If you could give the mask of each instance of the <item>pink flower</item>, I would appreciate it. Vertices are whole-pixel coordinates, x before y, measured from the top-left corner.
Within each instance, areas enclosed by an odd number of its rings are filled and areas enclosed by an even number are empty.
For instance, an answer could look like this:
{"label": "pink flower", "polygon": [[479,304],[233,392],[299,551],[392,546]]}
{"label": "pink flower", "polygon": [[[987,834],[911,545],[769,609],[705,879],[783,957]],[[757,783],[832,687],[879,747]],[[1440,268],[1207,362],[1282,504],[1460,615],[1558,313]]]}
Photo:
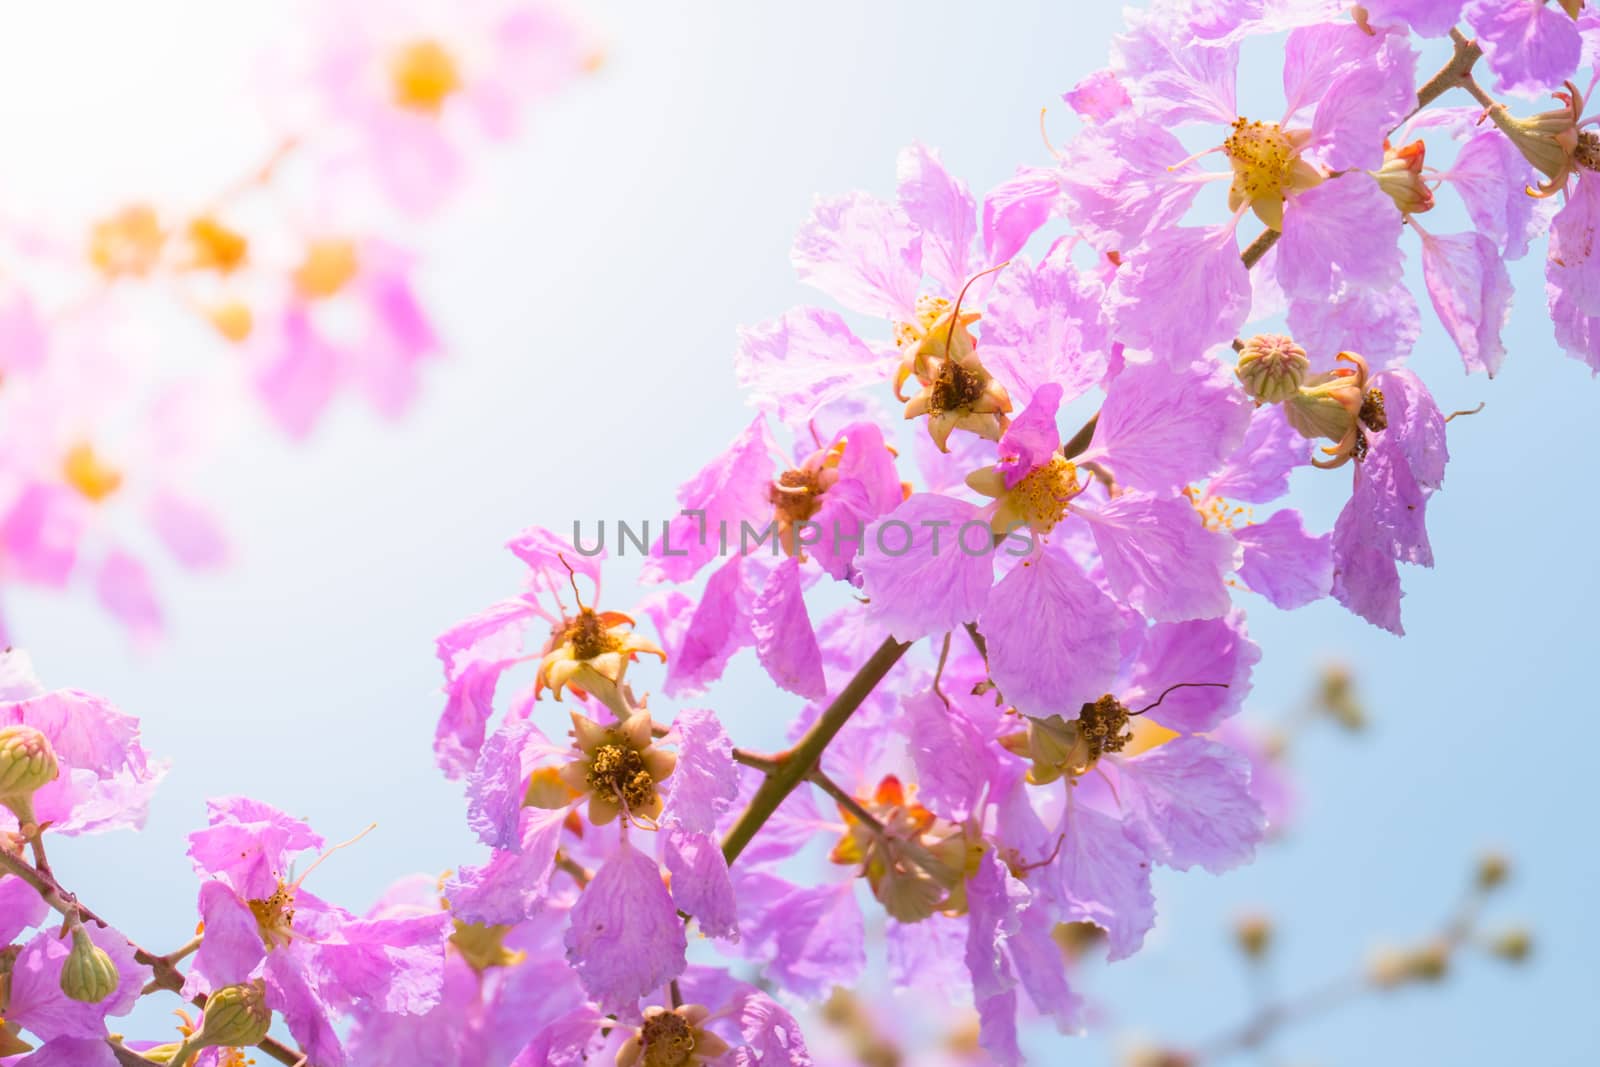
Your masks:
{"label": "pink flower", "polygon": [[436,208],[465,175],[464,146],[475,137],[503,140],[516,131],[524,111],[572,80],[594,59],[577,28],[553,5],[535,0],[478,0],[450,4],[429,0],[410,0],[397,4],[359,0],[323,9],[308,70],[272,69],[275,92],[287,84],[310,84],[315,98],[296,101],[287,118],[291,129],[316,128],[324,143],[315,146],[329,175],[336,180],[355,174],[362,183],[375,183],[401,210],[412,213]]}
{"label": "pink flower", "polygon": [[238,797],[208,802],[208,826],[190,835],[189,854],[202,881],[198,902],[205,935],[185,985],[186,995],[262,978],[266,984],[269,1006],[279,1013],[307,1056],[335,1067],[351,1062],[335,1023],[358,1003],[383,1015],[404,1016],[427,1013],[439,1002],[444,978],[446,916],[441,913],[361,919],[306,892],[301,886],[321,858],[294,877],[290,872],[295,858],[325,844],[306,824],[264,804]]}
{"label": "pink flower", "polygon": [[378,413],[393,419],[406,412],[417,392],[421,364],[439,354],[440,344],[411,282],[413,255],[383,240],[328,236],[309,241],[303,261],[275,296],[269,309],[258,313],[245,348],[254,366],[254,382],[268,410],[283,430],[297,439],[307,436],[320,421],[334,397],[348,388],[362,394]]}

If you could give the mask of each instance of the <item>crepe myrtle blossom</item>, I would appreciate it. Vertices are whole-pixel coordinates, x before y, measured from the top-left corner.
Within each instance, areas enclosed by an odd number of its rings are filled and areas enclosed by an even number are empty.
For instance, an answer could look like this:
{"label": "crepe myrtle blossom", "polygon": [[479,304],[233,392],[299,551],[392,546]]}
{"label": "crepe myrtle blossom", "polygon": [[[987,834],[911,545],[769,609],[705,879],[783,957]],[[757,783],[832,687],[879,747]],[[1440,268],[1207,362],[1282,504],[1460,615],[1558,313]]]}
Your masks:
{"label": "crepe myrtle blossom", "polygon": [[[1086,240],[1121,263],[1107,298],[1117,338],[1139,348],[1190,355],[1231,339],[1250,313],[1251,283],[1235,233],[1244,214],[1252,211],[1269,230],[1281,233],[1274,259],[1276,280],[1290,297],[1323,298],[1338,280],[1362,286],[1387,286],[1399,278],[1399,219],[1368,172],[1382,166],[1384,138],[1414,106],[1415,54],[1404,31],[1366,31],[1347,19],[1296,28],[1288,35],[1284,67],[1285,108],[1277,122],[1241,117],[1235,98],[1239,43],[1196,43],[1188,5],[1169,3],[1130,16],[1130,30],[1116,40],[1111,71],[1095,77],[1095,91],[1067,94],[1085,120],[1084,130],[1060,153],[1058,174],[1066,216]],[[1228,221],[1208,226],[1183,225],[1203,184],[1228,181]],[[1196,125],[1225,128],[1216,146],[1192,156],[1174,133]],[[1224,172],[1201,171],[1195,162],[1211,153],[1223,154],[1231,166]]]}
{"label": "crepe myrtle blossom", "polygon": [[814,1064],[799,1026],[789,1011],[764,992],[714,967],[690,966],[675,983],[683,1003],[658,1003],[618,1017],[605,1017],[592,1005],[583,1006],[544,1028],[512,1063],[510,1067],[542,1067],[548,1065],[615,1064],[619,1067],[697,1067],[705,1063],[767,1065],[771,1067],[810,1067]]}
{"label": "crepe myrtle blossom", "polygon": [[[624,717],[630,713],[621,695],[627,669],[640,655],[666,656],[653,642],[633,630],[633,619],[621,613],[594,609],[601,595],[601,556],[579,554],[571,544],[542,528],[532,526],[506,545],[527,568],[525,591],[464,621],[437,638],[437,653],[444,670],[446,704],[435,733],[435,753],[441,769],[452,779],[466,775],[476,764],[495,711],[496,690],[503,674],[522,663],[538,662],[533,690],[513,702],[512,718],[524,718],[533,701],[547,688],[558,701],[566,691],[585,699],[591,696]],[[538,622],[548,626],[548,637],[535,652],[525,650],[526,631]],[[579,580],[590,587],[586,605]]]}
{"label": "crepe myrtle blossom", "polygon": [[[562,956],[560,938],[569,902],[553,900],[525,921],[498,925],[468,922],[453,916],[446,945],[440,1000],[426,1012],[400,1016],[384,1012],[380,1004],[356,1004],[347,1049],[353,1062],[390,1064],[396,1067],[491,1067],[512,1062],[540,1033],[586,1007],[588,998]],[[444,915],[449,907],[437,878],[419,875],[397,882],[365,916],[372,920]]]}
{"label": "crepe myrtle blossom", "polygon": [[851,579],[871,521],[897,507],[905,495],[882,430],[870,422],[851,422],[830,437],[814,437],[785,459],[760,414],[730,446],[677,491],[685,512],[669,524],[644,567],[645,581],[687,582],[712,561],[721,559],[686,626],[674,626],[673,653],[664,690],[670,695],[692,695],[717,679],[733,654],[753,643],[763,667],[780,687],[805,697],[819,696],[824,685],[821,653],[805,603],[805,588],[823,577]]}
{"label": "crepe myrtle blossom", "polygon": [[1597,120],[1583,116],[1586,94],[1570,81],[1553,93],[1558,106],[1527,118],[1514,117],[1503,103],[1488,108],[1486,115],[1544,180],[1528,187],[1529,196],[1562,198],[1563,202],[1551,221],[1546,274],[1546,293],[1557,339],[1565,351],[1600,375],[1600,335],[1594,327],[1600,318],[1600,267],[1593,253],[1593,232],[1600,213],[1600,183],[1593,175],[1600,166],[1600,134],[1589,128]]}
{"label": "crepe myrtle blossom", "polygon": [[[1264,822],[1249,792],[1248,762],[1196,734],[1217,729],[1243,700],[1258,653],[1235,617],[1159,625],[1126,643],[1130,651],[1111,685],[1122,697],[1105,694],[1065,716],[1025,717],[985,693],[986,666],[973,648],[953,652],[942,669],[947,691],[929,687],[928,673],[904,680],[900,704],[868,734],[899,733],[905,745],[844,743],[834,751],[828,768],[844,791],[831,818],[805,793],[796,794],[772,817],[771,834],[734,876],[742,939],[729,949],[762,961],[770,978],[798,996],[821,997],[835,984],[852,985],[862,969],[860,915],[849,880],[861,878],[887,916],[890,977],[895,986],[936,989],[948,999],[974,998],[982,1016],[984,1046],[1002,1062],[1014,1062],[1018,988],[1065,1032],[1081,1026],[1081,1000],[1071,992],[1050,934],[1058,922],[1091,920],[1117,932],[1124,955],[1153,919],[1147,879],[1152,862],[1223,869],[1248,858]],[[1073,798],[1091,773],[1117,785],[1094,798],[1106,813],[1074,814],[1096,839],[1084,842],[1077,824],[1050,834],[1042,818],[1061,798],[1043,787],[1066,780]],[[798,885],[784,875],[790,856],[820,835],[831,837],[832,884]],[[1169,689],[1164,679],[1198,674],[1213,680],[1209,688]],[[950,974],[950,955],[965,961],[965,973]]]}
{"label": "crepe myrtle blossom", "polygon": [[899,154],[897,199],[893,204],[861,192],[816,201],[811,217],[797,235],[791,258],[799,279],[821,290],[849,311],[885,321],[882,338],[863,341],[835,311],[802,306],[771,322],[741,331],[735,366],[740,385],[751,390],[753,400],[792,426],[801,426],[830,403],[856,390],[894,377],[897,389],[914,377],[918,386],[906,397],[908,419],[929,414],[928,430],[941,445],[956,425],[995,439],[1002,431],[1011,400],[973,351],[968,327],[977,319],[989,272],[1015,254],[1047,219],[1057,194],[1049,177],[1025,170],[988,193],[980,209],[965,183],[948,173],[936,153],[919,143]]}
{"label": "crepe myrtle blossom", "polygon": [[[611,1006],[630,1005],[683,970],[686,939],[680,912],[694,916],[706,935],[732,936],[732,891],[725,861],[711,832],[734,798],[732,747],[712,712],[682,710],[658,740],[649,711],[637,710],[625,721],[602,724],[574,711],[571,747],[553,745],[529,721],[509,721],[484,748],[481,761],[468,780],[469,820],[492,852],[487,865],[465,868],[445,883],[445,894],[458,921],[499,927],[537,919],[558,896],[557,861],[582,884],[565,935],[567,955],[588,995]],[[672,875],[670,891],[663,883],[662,867]],[[599,867],[591,880],[582,864]]]}
{"label": "crepe myrtle blossom", "polygon": [[[1071,461],[1064,456],[1055,417],[1062,390],[1044,385],[1000,441],[1000,462],[970,474],[967,485],[993,502],[981,508],[962,499],[933,494],[915,494],[888,517],[918,531],[909,551],[896,555],[877,551],[874,537],[862,559],[863,589],[872,599],[871,611],[905,641],[977,620],[989,637],[991,671],[1009,700],[1030,712],[1072,709],[1103,690],[1114,665],[1126,605],[1154,619],[1168,621],[1219,616],[1228,610],[1227,576],[1242,562],[1241,549],[1226,533],[1208,527],[1179,489],[1216,471],[1244,435],[1252,411],[1245,397],[1217,363],[1197,363],[1180,375],[1155,362],[1129,362],[1112,381],[1087,450]],[[977,521],[1002,538],[1025,526],[1038,541],[1036,549],[995,582],[995,554],[954,551],[950,536],[940,551],[939,529],[961,530]],[[1037,656],[1041,646],[1073,651],[1070,655]],[[1161,558],[1186,560],[1183,569],[1159,566]]]}
{"label": "crepe myrtle blossom", "polygon": [[49,360],[36,369],[5,376],[0,406],[0,590],[11,583],[60,590],[80,581],[92,587],[100,604],[140,644],[151,642],[162,632],[162,612],[144,544],[153,540],[179,567],[200,572],[225,564],[230,551],[219,523],[188,486],[212,434],[209,392],[198,381],[142,388],[130,362],[110,356],[109,338],[126,328],[118,310],[107,310],[51,337]]}
{"label": "crepe myrtle blossom", "polygon": [[272,278],[253,310],[239,303],[249,317],[236,336],[251,367],[255,389],[279,428],[294,438],[304,438],[315,428],[336,396],[347,389],[362,395],[380,415],[395,419],[408,409],[417,392],[422,365],[439,354],[441,345],[411,279],[417,263],[414,254],[378,237],[357,238],[334,232],[308,239],[300,259],[284,276]]}
{"label": "crepe myrtle blossom", "polygon": [[516,133],[526,112],[598,62],[580,29],[558,5],[537,0],[471,0],[467,3],[411,0],[396,4],[354,0],[320,7],[313,12],[312,47],[276,59],[264,69],[281,122],[288,131],[316,130],[318,137],[307,145],[331,183],[355,181],[351,195],[366,194],[374,185],[407,214],[436,209],[467,175],[467,153],[474,140],[504,141]]}
{"label": "crepe myrtle blossom", "polygon": [[1329,470],[1354,462],[1354,489],[1333,530],[1333,594],[1344,606],[1377,625],[1400,634],[1398,561],[1432,567],[1433,558],[1425,527],[1427,501],[1442,484],[1447,457],[1445,420],[1419,377],[1401,368],[1370,375],[1365,359],[1355,353],[1338,353],[1341,366],[1306,379],[1288,394],[1279,390],[1279,377],[1262,367],[1273,359],[1299,367],[1306,354],[1287,337],[1257,337],[1246,343],[1237,373],[1262,402],[1282,394],[1280,405],[1286,422],[1305,438],[1332,440],[1311,463]]}
{"label": "crepe myrtle blossom", "polygon": [[296,876],[292,869],[297,858],[324,848],[324,840],[305,824],[264,803],[237,797],[208,801],[208,825],[189,836],[189,854],[202,881],[197,901],[204,935],[183,990],[187,996],[259,980],[265,983],[267,1006],[275,1010],[310,1059],[337,1067],[350,1061],[336,1023],[354,1004],[366,1004],[387,1015],[406,1016],[426,1012],[439,1002],[449,921],[443,913],[371,919],[358,917],[311,894],[302,887],[327,850]]}

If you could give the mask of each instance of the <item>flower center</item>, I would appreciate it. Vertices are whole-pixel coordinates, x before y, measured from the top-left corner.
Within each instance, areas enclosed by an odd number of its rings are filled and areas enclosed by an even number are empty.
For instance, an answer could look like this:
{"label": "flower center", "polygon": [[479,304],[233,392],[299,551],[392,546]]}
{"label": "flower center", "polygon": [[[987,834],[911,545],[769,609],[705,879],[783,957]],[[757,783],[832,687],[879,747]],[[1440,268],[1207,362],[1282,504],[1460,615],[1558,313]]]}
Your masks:
{"label": "flower center", "polygon": [[1128,709],[1111,694],[1106,694],[1094,702],[1083,705],[1077,722],[1078,736],[1087,757],[1084,762],[1085,771],[1105,753],[1119,753],[1134,737],[1129,730],[1130,716]]}
{"label": "flower center", "polygon": [[1238,118],[1233,125],[1233,131],[1224,141],[1223,149],[1231,162],[1234,176],[1230,191],[1230,207],[1235,211],[1248,204],[1269,227],[1281,230],[1284,194],[1293,190],[1309,188],[1323,180],[1316,170],[1298,157],[1309,135],[1306,131],[1285,131],[1277,124]]}
{"label": "flower center", "polygon": [[947,299],[926,294],[922,294],[917,297],[915,308],[915,321],[908,323],[900,322],[894,324],[894,336],[897,346],[902,348],[918,341],[927,335],[935,323],[951,309],[951,302]]}
{"label": "flower center", "polygon": [[640,1036],[644,1051],[644,1064],[648,1067],[687,1067],[695,1047],[694,1033],[686,1019],[674,1012],[663,1012],[646,1019],[641,1027]]}
{"label": "flower center", "polygon": [[1230,531],[1243,526],[1249,526],[1253,522],[1251,510],[1241,505],[1232,505],[1224,497],[1203,495],[1196,486],[1187,486],[1182,490],[1192,503],[1207,529],[1218,531]]}
{"label": "flower center", "polygon": [[818,472],[804,469],[791,469],[784,472],[769,489],[769,499],[775,508],[778,519],[791,523],[809,520],[820,509],[823,490]]}
{"label": "flower center", "polygon": [[1574,153],[1574,159],[1580,166],[1592,171],[1600,171],[1600,135],[1590,130],[1584,130],[1579,133],[1578,140]]}
{"label": "flower center", "polygon": [[267,899],[248,900],[248,905],[257,922],[264,944],[269,951],[289,944],[293,937],[293,925],[295,910],[293,906],[295,889],[280,880],[277,888]]}
{"label": "flower center", "polygon": [[985,377],[973,372],[954,360],[950,360],[943,363],[930,388],[929,403],[929,412],[934,415],[952,411],[962,412],[971,408],[984,394],[986,383]]}
{"label": "flower center", "polygon": [[79,442],[71,447],[64,456],[62,473],[65,481],[87,499],[97,503],[107,498],[121,486],[123,479],[121,472],[103,462],[88,442]]}
{"label": "flower center", "polygon": [[1059,454],[1054,454],[1049,463],[1030,472],[1011,491],[1011,499],[1024,521],[1035,531],[1042,534],[1049,533],[1064,515],[1067,503],[1080,492],[1075,465]]}
{"label": "flower center", "polygon": [[591,791],[607,795],[620,796],[629,810],[637,811],[648,807],[656,797],[656,786],[653,778],[645,766],[641,754],[633,748],[620,744],[606,744],[597,748],[585,779]]}
{"label": "flower center", "polygon": [[391,65],[393,97],[396,104],[403,108],[423,113],[436,114],[445,100],[461,88],[459,71],[453,56],[435,40],[424,39],[409,43],[396,54]]}
{"label": "flower center", "polygon": [[465,961],[480,975],[492,968],[513,966],[527,958],[524,952],[508,950],[504,944],[504,939],[513,927],[502,925],[490,925],[478,923],[465,923],[456,919],[449,941]]}
{"label": "flower center", "polygon": [[620,647],[618,641],[609,631],[595,611],[584,607],[576,617],[568,623],[564,641],[572,646],[573,658],[577,660],[590,660]]}

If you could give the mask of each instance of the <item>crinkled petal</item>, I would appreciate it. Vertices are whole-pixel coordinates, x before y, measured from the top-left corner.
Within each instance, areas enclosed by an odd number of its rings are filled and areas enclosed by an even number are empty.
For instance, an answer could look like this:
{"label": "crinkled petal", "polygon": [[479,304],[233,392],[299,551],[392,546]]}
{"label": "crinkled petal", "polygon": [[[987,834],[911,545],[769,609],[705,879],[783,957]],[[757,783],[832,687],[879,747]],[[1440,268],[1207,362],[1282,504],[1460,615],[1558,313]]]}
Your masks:
{"label": "crinkled petal", "polygon": [[1484,371],[1492,378],[1505,357],[1505,347],[1500,335],[1509,317],[1513,290],[1508,273],[1493,241],[1479,232],[1439,237],[1422,235],[1422,262],[1425,284],[1440,320],[1460,351],[1467,372]]}
{"label": "crinkled petal", "polygon": [[884,519],[869,526],[864,550],[858,562],[865,592],[871,599],[870,613],[901,641],[911,641],[932,633],[948,631],[978,617],[993,585],[993,555],[990,528],[977,507],[954,498],[931,494],[915,494]]}
{"label": "crinkled petal", "polygon": [[738,538],[742,521],[765,524],[773,512],[768,496],[775,471],[772,456],[779,452],[762,415],[757,417],[733,443],[680,488],[676,496],[684,509],[698,514],[681,514],[670,522],[662,541],[657,543],[642,572],[645,581],[686,581],[718,555],[725,529],[729,538]]}
{"label": "crinkled petal", "polygon": [[566,809],[523,809],[520,837],[516,851],[496,850],[486,865],[464,866],[446,882],[444,893],[451,902],[453,912],[464,921],[491,924],[514,924],[536,916],[545,905],[555,860],[567,814]]}
{"label": "crinkled petal", "polygon": [[1241,261],[1232,225],[1203,228],[1172,226],[1153,231],[1142,244],[1130,251],[1115,276],[1108,299],[1118,338],[1132,347],[1148,350],[1169,361],[1197,356],[1214,345],[1230,342],[1247,318],[1252,300],[1249,272]]}
{"label": "crinkled petal", "polygon": [[1150,886],[1150,863],[1143,848],[1127,835],[1120,821],[1077,803],[1069,811],[1059,861],[1066,920],[1091,922],[1107,932],[1109,960],[1125,959],[1137,951],[1155,920],[1155,902]]}
{"label": "crinkled petal", "polygon": [[1496,77],[1496,88],[1503,91],[1529,93],[1546,91],[1571,77],[1577,70],[1582,45],[1578,24],[1560,5],[1499,0],[1473,0],[1467,7],[1465,16],[1484,52],[1484,59]]}
{"label": "crinkled petal", "polygon": [[714,713],[708,710],[692,709],[678,712],[670,727],[678,747],[677,766],[666,784],[668,795],[663,822],[694,833],[715,832],[718,820],[738,796],[737,769],[732,756],[732,744]]}
{"label": "crinkled petal", "polygon": [[[1238,711],[1251,689],[1251,672],[1261,655],[1259,647],[1247,636],[1243,613],[1236,610],[1222,618],[1158,624],[1148,630],[1125,689],[1119,695],[1126,704],[1137,709],[1160,699],[1160,704],[1148,712],[1150,719],[1186,734],[1209,732]],[[1188,687],[1161,694],[1176,684],[1191,683]],[[1192,683],[1213,683],[1198,687]]]}
{"label": "crinkled petal", "polygon": [[922,236],[901,209],[860,192],[815,200],[811,216],[796,236],[790,259],[800,280],[823,291],[849,310],[897,321],[912,321],[922,274]]}
{"label": "crinkled petal", "polygon": [[629,1009],[642,997],[684,971],[687,942],[684,929],[654,859],[625,843],[601,866],[572,909],[570,927],[565,939],[567,957],[586,989],[604,1008]]}
{"label": "crinkled petal", "polygon": [[1289,610],[1301,607],[1325,596],[1331,591],[1333,576],[1332,540],[1330,534],[1312,535],[1306,531],[1299,512],[1283,508],[1264,522],[1236,529],[1233,535],[1243,548],[1243,558],[1237,575],[1249,589],[1265,597],[1279,609]]}
{"label": "crinkled petal", "polygon": [[1015,255],[1055,212],[1061,190],[1055,173],[1043,168],[1019,167],[1015,175],[990,190],[981,206],[982,237],[988,265],[1003,262]]}
{"label": "crinkled petal", "polygon": [[989,673],[1008,703],[1031,715],[1076,714],[1083,703],[1093,700],[1108,691],[1118,665],[1122,616],[1116,604],[1085,576],[1074,561],[1058,549],[1044,547],[1016,565],[995,587],[978,623],[988,647]]}
{"label": "crinkled petal", "polygon": [[769,572],[764,588],[756,595],[751,608],[751,626],[760,662],[774,682],[781,688],[809,699],[818,699],[827,693],[821,651],[806,608],[797,557],[790,557]]}
{"label": "crinkled petal", "polygon": [[966,184],[948,173],[936,152],[919,143],[900,151],[897,163],[899,207],[921,232],[922,271],[940,284],[952,300],[964,285],[972,269],[970,261],[973,242],[977,236],[976,203]]}
{"label": "crinkled petal", "polygon": [[1052,383],[1062,389],[1065,402],[1084,394],[1105,376],[1110,343],[1101,305],[1103,295],[1097,283],[1076,269],[1064,250],[1049,255],[1035,267],[1025,259],[1014,260],[998,277],[986,306],[982,329],[982,350],[985,367],[1005,385],[1014,406],[1027,408],[1040,388]]}
{"label": "crinkled petal", "polygon": [[774,410],[783,423],[802,424],[832,401],[889,379],[896,354],[875,352],[859,339],[837,313],[814,307],[799,307],[786,312],[781,318],[740,330],[734,362],[738,386],[750,392],[751,403]]}
{"label": "crinkled petal", "polygon": [[1243,440],[1255,409],[1230,370],[1219,361],[1207,358],[1188,365],[1167,363],[1160,360],[1129,361],[1109,385],[1085,460],[1103,461],[1121,486],[1155,491],[1166,490],[1196,482],[1216,471]]}
{"label": "crinkled petal", "polygon": [[739,936],[734,891],[726,862],[717,839],[709,833],[668,830],[662,842],[663,863],[671,875],[671,894],[677,908],[692,916],[701,930],[709,937],[737,940]]}
{"label": "crinkled petal", "polygon": [[1175,739],[1118,764],[1118,792],[1129,827],[1158,861],[1182,871],[1198,865],[1215,874],[1249,861],[1265,832],[1265,815],[1249,788],[1250,764],[1242,755],[1209,741],[1190,737]]}
{"label": "crinkled petal", "polygon": [[1401,216],[1394,203],[1365,172],[1352,172],[1287,198],[1282,236],[1277,245],[1278,280],[1290,298],[1325,299],[1336,292],[1340,279],[1358,286],[1383,287],[1399,281],[1402,265],[1398,241],[1402,227]]}
{"label": "crinkled petal", "polygon": [[1091,531],[1102,558],[1108,583],[1117,596],[1156,622],[1218,617],[1228,610],[1227,578],[1240,563],[1241,552],[1227,532],[1208,529],[1189,500],[1182,496],[1159,498],[1146,493],[1126,492],[1095,510],[1077,509],[1091,520]]}

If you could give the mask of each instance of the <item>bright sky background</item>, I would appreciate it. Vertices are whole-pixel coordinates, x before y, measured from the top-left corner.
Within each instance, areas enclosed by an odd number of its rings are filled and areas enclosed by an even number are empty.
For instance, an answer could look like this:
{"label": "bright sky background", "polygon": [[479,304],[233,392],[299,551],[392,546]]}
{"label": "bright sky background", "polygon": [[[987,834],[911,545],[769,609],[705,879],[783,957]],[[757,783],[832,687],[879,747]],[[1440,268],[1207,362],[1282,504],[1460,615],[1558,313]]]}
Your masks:
{"label": "bright sky background", "polygon": [[[1100,63],[1117,17],[1111,5],[1020,3],[998,6],[823,0],[804,5],[595,3],[610,58],[604,70],[550,107],[515,150],[486,157],[474,187],[428,238],[428,286],[453,347],[410,421],[392,428],[349,406],[301,449],[256,426],[214,466],[208,485],[236,534],[238,566],[223,576],[169,585],[171,638],[143,656],[82,599],[12,598],[8,615],[47,683],[99,691],[144,720],[148,747],[176,761],[145,833],[61,843],[56,865],[94,906],[158,949],[178,945],[194,927],[194,885],[182,847],[207,795],[243,791],[305,816],[335,841],[378,818],[378,832],[317,870],[316,892],[359,909],[395,877],[473,860],[456,789],[433,771],[429,740],[439,706],[432,639],[441,629],[516,589],[520,573],[500,544],[526,524],[669,515],[672,491],[749,420],[730,373],[734,327],[776,314],[803,297],[786,263],[791,236],[815,192],[892,191],[895,150],[921,138],[978,191],[1044,155],[1037,111],[1051,105],[1061,139],[1071,131],[1056,95]],[[1497,381],[1467,380],[1432,320],[1415,361],[1447,410],[1488,402],[1482,415],[1452,423],[1450,476],[1429,512],[1438,573],[1406,573],[1408,638],[1397,641],[1327,604],[1286,617],[1253,600],[1251,630],[1266,652],[1252,704],[1260,719],[1289,713],[1329,657],[1353,663],[1376,726],[1360,739],[1317,732],[1297,755],[1304,811],[1290,838],[1243,873],[1161,878],[1162,924],[1141,957],[1086,978],[1120,1035],[1135,1029],[1176,1040],[1204,1037],[1243,1015],[1249,1001],[1224,933],[1234,913],[1261,906],[1282,919],[1282,987],[1305,991],[1360,960],[1374,938],[1417,935],[1443,916],[1479,848],[1498,844],[1517,858],[1516,882],[1490,915],[1533,922],[1537,960],[1521,973],[1475,961],[1441,990],[1404,993],[1291,1032],[1278,1049],[1295,1063],[1586,1064],[1600,1060],[1597,959],[1594,750],[1583,730],[1595,705],[1594,429],[1600,386],[1550,342],[1537,262],[1522,265],[1506,370]],[[139,191],[161,193],[248,166],[259,147],[244,73],[277,17],[271,4],[143,2],[13,6],[0,45],[0,125],[7,142],[0,206],[79,221]],[[717,707],[737,737],[769,737],[799,709],[740,670]],[[1348,486],[1348,472],[1302,480],[1310,511],[1326,524]],[[1053,1046],[1047,1062],[1110,1063],[1115,1039]],[[624,600],[632,568],[611,569],[607,588]]]}

